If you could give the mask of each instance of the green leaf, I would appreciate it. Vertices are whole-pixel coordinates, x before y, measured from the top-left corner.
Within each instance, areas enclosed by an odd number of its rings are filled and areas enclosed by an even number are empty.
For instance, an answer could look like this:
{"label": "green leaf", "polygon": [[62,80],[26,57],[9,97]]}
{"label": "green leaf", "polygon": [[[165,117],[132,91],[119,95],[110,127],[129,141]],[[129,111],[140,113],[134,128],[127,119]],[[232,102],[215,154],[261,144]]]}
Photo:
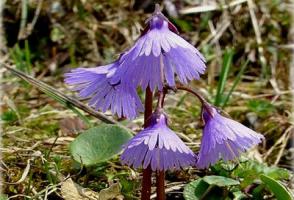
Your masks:
{"label": "green leaf", "polygon": [[74,160],[87,166],[97,164],[108,160],[112,157],[120,152],[123,144],[124,144],[133,136],[127,130],[120,127],[116,125],[103,124],[98,127],[95,127],[88,130],[79,135],[70,145],[70,151],[74,159]]}
{"label": "green leaf", "polygon": [[209,176],[205,176],[203,179],[205,182],[211,185],[215,185],[221,187],[227,186],[238,185],[240,184],[240,182],[233,179],[221,176],[218,176],[213,175]]}
{"label": "green leaf", "polygon": [[248,160],[248,161],[242,163],[234,170],[233,175],[233,176],[238,177],[243,179],[241,183],[241,187],[244,188],[253,183],[258,179],[261,174],[264,174],[274,179],[279,180],[285,179],[289,179],[290,175],[290,172],[286,169],[281,168],[273,166],[270,167],[265,164],[252,160]]}
{"label": "green leaf", "polygon": [[264,175],[260,175],[260,178],[262,181],[266,186],[275,196],[278,200],[290,200],[294,199],[293,195],[288,191],[286,187],[282,185],[279,181],[275,180],[272,178],[268,176]]}
{"label": "green leaf", "polygon": [[203,199],[208,200],[215,200],[224,199],[223,194],[224,194],[224,190],[221,188],[214,185],[210,185],[204,181],[203,182],[203,178],[201,178],[191,182],[185,186],[183,194],[185,199],[188,200],[199,200]]}
{"label": "green leaf", "polygon": [[185,186],[183,194],[185,199],[188,200],[197,200],[202,198],[202,197],[206,192],[209,187],[209,184],[208,184],[201,179],[194,180],[196,181],[191,182]]}
{"label": "green leaf", "polygon": [[215,99],[215,105],[218,106],[219,106],[224,102],[225,98],[223,95],[225,88],[225,86],[229,72],[231,64],[232,64],[233,54],[234,56],[234,50],[232,49],[227,49],[224,55],[222,67],[221,72],[218,83],[217,92]]}
{"label": "green leaf", "polygon": [[273,166],[271,167],[265,167],[264,170],[264,174],[276,180],[287,179],[289,179],[290,175],[290,172],[286,169]]}
{"label": "green leaf", "polygon": [[257,113],[259,116],[264,117],[265,117],[272,114],[275,110],[275,106],[268,101],[264,100],[249,100],[247,104],[247,107],[253,112]]}
{"label": "green leaf", "polygon": [[247,61],[242,65],[240,70],[236,77],[232,87],[231,88],[229,92],[225,98],[223,102],[222,108],[223,107],[225,107],[231,96],[236,87],[241,79],[242,74],[243,75],[246,68],[249,62],[249,60],[245,60]]}

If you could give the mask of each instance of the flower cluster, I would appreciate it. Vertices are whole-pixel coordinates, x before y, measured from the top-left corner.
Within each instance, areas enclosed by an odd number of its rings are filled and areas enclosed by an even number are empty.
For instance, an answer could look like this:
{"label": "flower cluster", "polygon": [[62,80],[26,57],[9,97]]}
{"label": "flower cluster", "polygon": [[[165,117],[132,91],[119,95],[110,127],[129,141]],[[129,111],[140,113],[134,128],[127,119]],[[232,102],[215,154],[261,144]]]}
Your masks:
{"label": "flower cluster", "polygon": [[[131,48],[125,52],[114,62],[108,65],[91,68],[81,68],[75,69],[65,75],[65,82],[70,85],[73,85],[74,90],[78,92],[80,97],[84,99],[89,99],[89,105],[96,109],[104,112],[110,110],[119,117],[126,117],[133,120],[144,109],[136,90],[140,86],[144,91],[148,86],[153,93],[156,90],[162,93],[167,87],[172,88],[176,86],[175,76],[181,84],[185,84],[194,79],[199,79],[201,74],[205,72],[205,59],[196,48],[180,37],[176,28],[157,8],[153,14],[147,21],[147,26],[139,38]],[[141,167],[146,168],[150,166],[153,171],[159,170],[178,169],[189,166],[197,165],[200,169],[208,167],[221,159],[225,161],[234,159],[247,150],[261,142],[263,136],[247,128],[241,124],[228,118],[221,116],[217,109],[208,103],[201,97],[197,96],[203,104],[202,115],[205,125],[200,150],[197,157],[172,130],[168,128],[167,122],[167,118],[162,109],[163,99],[159,102],[159,106],[149,119],[148,126],[129,141],[124,147],[124,151],[121,157],[121,162],[135,168]]]}
{"label": "flower cluster", "polygon": [[173,88],[175,85],[175,75],[177,75],[180,82],[186,84],[188,80],[199,79],[199,75],[205,72],[205,59],[196,48],[179,36],[177,30],[159,10],[157,9],[147,22],[147,26],[141,36],[136,42],[133,47],[121,55],[117,61],[111,64],[90,69],[84,68],[75,69],[65,75],[66,77],[65,82],[70,85],[74,85],[76,90],[81,98],[91,98],[89,105],[104,112],[109,109],[120,117],[124,116],[130,119],[134,119],[143,109],[139,98],[136,92],[137,86],[141,86],[145,90],[148,85],[153,92],[157,88],[161,91],[165,83]]}

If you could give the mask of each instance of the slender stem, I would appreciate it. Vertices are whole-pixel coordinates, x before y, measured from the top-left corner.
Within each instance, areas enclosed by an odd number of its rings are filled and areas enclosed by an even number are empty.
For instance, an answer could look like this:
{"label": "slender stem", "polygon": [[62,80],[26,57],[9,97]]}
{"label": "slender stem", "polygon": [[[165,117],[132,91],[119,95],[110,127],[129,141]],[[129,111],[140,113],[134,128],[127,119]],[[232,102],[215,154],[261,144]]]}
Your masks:
{"label": "slender stem", "polygon": [[[165,200],[165,174],[163,170],[161,171],[157,171],[156,174],[156,186],[157,200]],[[164,104],[164,99],[168,89],[164,88],[163,91],[159,91],[159,93],[157,105],[157,109],[162,109]],[[162,159],[164,158],[159,158]]]}
{"label": "slender stem", "polygon": [[202,104],[208,104],[208,103],[201,94],[197,91],[185,86],[179,85],[178,86],[177,84],[176,89],[181,90],[187,91],[188,92],[194,95],[199,99]]}
{"label": "slender stem", "polygon": [[165,172],[163,171],[157,171],[156,176],[156,188],[157,196],[157,200],[165,200]]}
{"label": "slender stem", "polygon": [[157,108],[156,106],[157,109],[163,108],[164,100],[166,93],[167,92],[165,88],[163,91],[159,91],[158,94]]}
{"label": "slender stem", "polygon": [[144,121],[144,128],[148,127],[148,122],[151,115],[152,115],[153,109],[152,105],[153,101],[153,94],[149,86],[148,86],[146,90],[145,97],[145,104]]}
{"label": "slender stem", "polygon": [[177,84],[176,87],[177,88],[168,88],[171,89],[176,90],[174,89],[182,90],[186,91],[194,95],[199,99],[202,104],[201,116],[203,113],[203,108],[205,108],[213,118],[214,116],[214,114],[210,104],[206,101],[204,97],[197,91],[185,86]]}
{"label": "slender stem", "polygon": [[[142,187],[141,196],[141,200],[150,200],[151,190],[151,179],[152,171],[150,166],[149,166],[145,169],[143,169],[143,174]],[[144,123],[144,127],[146,128],[148,125],[148,121],[152,113],[152,108],[153,94],[149,87],[146,89],[145,98],[145,104]]]}

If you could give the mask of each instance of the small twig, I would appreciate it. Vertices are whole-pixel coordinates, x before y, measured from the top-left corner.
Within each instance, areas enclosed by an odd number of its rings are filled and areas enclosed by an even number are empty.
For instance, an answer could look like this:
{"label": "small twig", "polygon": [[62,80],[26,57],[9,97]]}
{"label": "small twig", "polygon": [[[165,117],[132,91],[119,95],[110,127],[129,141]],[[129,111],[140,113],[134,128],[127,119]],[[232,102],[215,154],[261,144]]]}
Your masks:
{"label": "small twig", "polygon": [[288,136],[287,136],[292,128],[293,128],[293,126],[289,126],[291,127],[287,128],[283,135],[276,141],[274,145],[272,145],[272,147],[267,151],[263,157],[264,157],[264,160],[268,160],[267,159],[272,153],[278,145],[283,144],[283,140],[284,142]]}
{"label": "small twig", "polygon": [[40,14],[42,8],[43,0],[38,0],[38,4],[36,9],[35,12],[34,17],[31,23],[27,23],[27,13],[28,7],[27,9],[28,4],[27,0],[23,0],[21,1],[22,7],[22,15],[20,27],[18,35],[18,39],[24,39],[28,37],[32,32]]}
{"label": "small twig", "polygon": [[24,197],[30,199],[32,199],[32,197],[27,195],[18,194],[16,195],[11,196],[6,200],[8,200],[20,197]]}
{"label": "small twig", "polygon": [[[232,23],[229,21],[224,21],[222,22],[217,26],[215,30],[215,34],[212,33],[203,40],[202,41],[199,46],[199,49],[203,48],[208,42],[213,43],[218,40],[219,40],[222,35],[230,25]],[[209,41],[213,41],[211,42]]]}
{"label": "small twig", "polygon": [[[216,59],[217,59],[219,65],[221,64],[221,60],[220,58],[222,57],[222,53],[221,48],[219,42],[220,35],[218,38],[217,33],[217,32],[213,24],[212,20],[209,20],[208,24],[212,35],[214,37],[211,42],[212,43],[214,43],[216,48],[215,49],[216,55],[217,55]],[[213,68],[212,68],[213,70],[215,69]],[[212,74],[214,74],[213,72]]]}
{"label": "small twig", "polygon": [[42,8],[43,0],[39,0],[38,3],[36,11],[35,9],[35,14],[33,19],[31,23],[28,24],[26,37],[27,37],[31,34],[34,27],[37,21],[40,14]]}
{"label": "small twig", "polygon": [[27,5],[28,7],[28,1],[26,0],[21,0],[21,17],[20,26],[18,34],[18,38],[19,40],[24,38],[24,36],[26,32],[26,24],[27,20],[28,10]]}
{"label": "small twig", "polygon": [[254,10],[255,5],[253,1],[251,0],[247,0],[247,2],[251,19],[255,34],[256,38],[256,40],[258,47],[259,56],[262,67],[264,73],[266,72],[265,70],[266,64],[266,60],[264,56],[264,50],[262,46],[261,47],[262,43],[261,35],[259,27],[256,16]]}
{"label": "small twig", "polygon": [[176,132],[176,133],[181,139],[190,143],[194,143],[193,140],[183,133],[179,132]]}
{"label": "small twig", "polygon": [[294,43],[290,43],[288,44],[278,45],[277,48],[283,49],[287,49],[294,50]]}
{"label": "small twig", "polygon": [[278,164],[280,160],[283,155],[285,149],[289,139],[291,135],[294,130],[294,127],[292,126],[288,128],[284,134],[285,135],[286,135],[284,140],[283,140],[278,154],[276,159],[274,163],[274,165],[278,165]]}
{"label": "small twig", "polygon": [[5,184],[10,185],[16,185],[22,183],[26,178],[30,170],[31,163],[30,165],[30,163],[33,159],[31,158],[27,160],[27,164],[20,179],[16,182],[12,183],[8,182],[4,182]]}
{"label": "small twig", "polygon": [[190,14],[206,12],[214,11],[219,10],[228,9],[228,8],[236,6],[246,2],[248,0],[236,0],[226,5],[216,5],[218,4],[210,5],[203,5],[190,8],[185,8],[180,10],[179,13],[182,14]]}

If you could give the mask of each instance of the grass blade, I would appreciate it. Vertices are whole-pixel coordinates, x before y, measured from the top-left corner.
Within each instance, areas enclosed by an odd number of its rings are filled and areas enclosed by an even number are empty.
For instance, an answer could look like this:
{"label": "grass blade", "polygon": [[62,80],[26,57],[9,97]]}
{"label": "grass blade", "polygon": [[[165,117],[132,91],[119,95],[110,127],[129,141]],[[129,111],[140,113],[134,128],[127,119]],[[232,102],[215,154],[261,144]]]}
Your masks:
{"label": "grass blade", "polygon": [[222,104],[222,108],[225,107],[232,94],[232,93],[235,89],[237,85],[241,79],[242,74],[243,75],[246,68],[249,62],[249,60],[246,60],[244,64],[242,66],[233,84],[233,85],[230,90]]}
{"label": "grass blade", "polygon": [[15,75],[33,85],[48,95],[64,105],[69,108],[75,107],[80,109],[93,116],[106,123],[115,124],[122,126],[121,124],[114,120],[109,118],[103,114],[98,112],[94,110],[88,106],[85,105],[80,101],[76,99],[63,94],[57,90],[43,82],[36,79],[4,63],[3,62],[3,67],[4,67],[15,74]]}
{"label": "grass blade", "polygon": [[215,105],[218,106],[221,104],[223,97],[223,91],[224,93],[225,86],[229,72],[230,67],[232,63],[232,60],[234,53],[233,49],[229,49],[225,51],[224,57],[221,72],[218,83],[217,93],[215,99]]}

